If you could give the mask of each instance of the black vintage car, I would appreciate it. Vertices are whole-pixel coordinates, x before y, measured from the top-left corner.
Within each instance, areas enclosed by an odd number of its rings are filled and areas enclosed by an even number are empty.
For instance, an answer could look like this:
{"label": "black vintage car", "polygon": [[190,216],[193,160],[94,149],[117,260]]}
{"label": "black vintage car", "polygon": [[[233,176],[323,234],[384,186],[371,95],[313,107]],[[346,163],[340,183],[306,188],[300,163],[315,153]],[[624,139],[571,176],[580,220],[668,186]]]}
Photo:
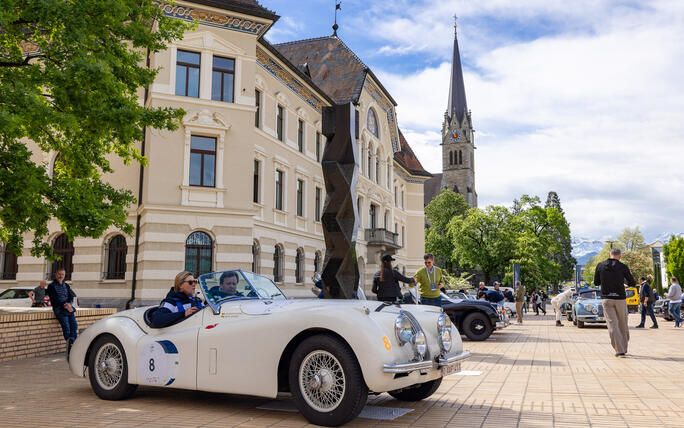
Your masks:
{"label": "black vintage car", "polygon": [[486,340],[494,330],[503,328],[507,325],[504,319],[504,315],[499,312],[496,305],[484,300],[460,299],[447,299],[443,297],[442,302],[443,311],[448,314],[453,323],[461,333],[466,335],[470,340],[477,341]]}

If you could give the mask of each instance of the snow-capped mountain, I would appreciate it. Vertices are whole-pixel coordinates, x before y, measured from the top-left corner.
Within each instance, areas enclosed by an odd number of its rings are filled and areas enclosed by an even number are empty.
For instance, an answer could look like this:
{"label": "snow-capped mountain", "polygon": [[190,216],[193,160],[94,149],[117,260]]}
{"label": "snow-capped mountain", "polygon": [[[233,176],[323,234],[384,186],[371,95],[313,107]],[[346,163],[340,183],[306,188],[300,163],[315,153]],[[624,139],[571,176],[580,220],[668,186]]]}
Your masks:
{"label": "snow-capped mountain", "polygon": [[664,244],[668,242],[673,235],[676,236],[681,237],[679,236],[684,236],[684,233],[677,233],[667,232],[665,233],[661,233],[661,234],[646,241],[648,243],[652,243],[658,241],[659,241]]}
{"label": "snow-capped mountain", "polygon": [[605,240],[601,240],[579,237],[575,238],[572,238],[571,244],[573,249],[572,254],[580,265],[584,265],[587,261],[601,250],[605,244]]}

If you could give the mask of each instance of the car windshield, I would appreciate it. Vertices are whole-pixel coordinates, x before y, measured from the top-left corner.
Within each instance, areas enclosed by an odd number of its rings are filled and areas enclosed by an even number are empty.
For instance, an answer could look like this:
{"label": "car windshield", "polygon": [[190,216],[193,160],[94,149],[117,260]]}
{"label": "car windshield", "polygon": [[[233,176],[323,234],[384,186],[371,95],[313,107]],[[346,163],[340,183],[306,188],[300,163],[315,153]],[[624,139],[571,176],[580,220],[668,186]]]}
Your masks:
{"label": "car windshield", "polygon": [[580,293],[579,298],[580,300],[595,299],[600,299],[601,297],[600,291],[594,290],[590,291]]}
{"label": "car windshield", "polygon": [[627,289],[626,292],[626,297],[629,298],[633,297],[635,295],[635,291],[632,289]]}
{"label": "car windshield", "polygon": [[10,289],[3,291],[0,295],[0,299],[17,299],[28,298],[28,290],[18,289]]}
{"label": "car windshield", "polygon": [[247,271],[237,270],[229,270],[204,274],[199,277],[200,285],[209,305],[216,309],[224,302],[234,300],[269,299],[285,299],[285,297],[275,284],[268,278]]}

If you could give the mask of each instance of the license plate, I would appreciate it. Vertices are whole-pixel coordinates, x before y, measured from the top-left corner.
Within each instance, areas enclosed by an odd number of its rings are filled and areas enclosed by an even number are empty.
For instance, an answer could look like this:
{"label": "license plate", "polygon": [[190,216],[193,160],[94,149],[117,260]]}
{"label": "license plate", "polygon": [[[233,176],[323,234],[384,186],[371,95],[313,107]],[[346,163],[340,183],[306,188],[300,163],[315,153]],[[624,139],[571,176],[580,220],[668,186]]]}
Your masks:
{"label": "license plate", "polygon": [[452,365],[442,367],[441,370],[442,377],[444,377],[457,373],[461,371],[461,363],[457,363]]}
{"label": "license plate", "polygon": [[603,321],[606,319],[603,317],[596,317],[596,320],[599,321]]}

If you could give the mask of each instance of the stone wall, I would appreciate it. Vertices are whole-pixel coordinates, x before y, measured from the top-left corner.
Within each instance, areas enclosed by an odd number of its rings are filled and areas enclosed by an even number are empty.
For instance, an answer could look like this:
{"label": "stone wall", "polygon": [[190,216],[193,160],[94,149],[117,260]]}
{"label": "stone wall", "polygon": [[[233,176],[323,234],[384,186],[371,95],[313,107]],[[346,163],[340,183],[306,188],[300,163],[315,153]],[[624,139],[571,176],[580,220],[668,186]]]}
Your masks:
{"label": "stone wall", "polygon": [[[28,308],[19,312],[0,311],[0,361],[29,358],[49,354],[64,352],[66,343],[62,335],[62,330],[51,308]],[[115,308],[100,308],[96,309],[77,309],[76,318],[80,332],[100,319],[116,312]]]}

